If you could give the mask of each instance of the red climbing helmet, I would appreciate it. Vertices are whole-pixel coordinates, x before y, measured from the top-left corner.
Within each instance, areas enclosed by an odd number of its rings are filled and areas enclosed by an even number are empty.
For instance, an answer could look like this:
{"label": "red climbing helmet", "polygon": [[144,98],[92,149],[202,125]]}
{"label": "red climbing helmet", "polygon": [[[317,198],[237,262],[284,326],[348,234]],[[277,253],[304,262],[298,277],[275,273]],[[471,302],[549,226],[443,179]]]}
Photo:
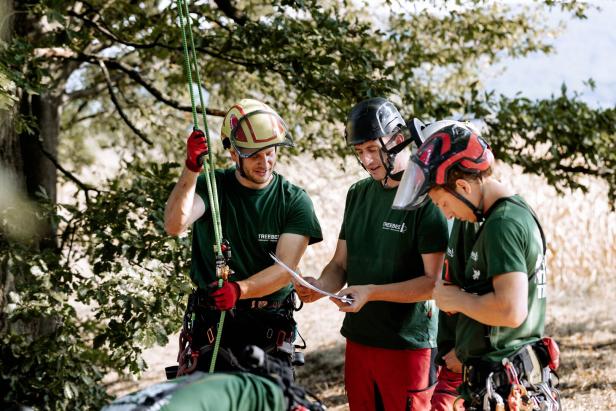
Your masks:
{"label": "red climbing helmet", "polygon": [[444,120],[425,125],[418,120],[413,122],[415,129],[411,131],[416,134],[424,141],[416,153],[411,156],[411,160],[403,176],[394,200],[393,208],[400,209],[415,209],[426,203],[428,191],[436,186],[445,186],[449,174],[452,170],[457,169],[470,174],[477,174],[488,169],[494,162],[494,157],[488,144],[470,124],[452,120]]}

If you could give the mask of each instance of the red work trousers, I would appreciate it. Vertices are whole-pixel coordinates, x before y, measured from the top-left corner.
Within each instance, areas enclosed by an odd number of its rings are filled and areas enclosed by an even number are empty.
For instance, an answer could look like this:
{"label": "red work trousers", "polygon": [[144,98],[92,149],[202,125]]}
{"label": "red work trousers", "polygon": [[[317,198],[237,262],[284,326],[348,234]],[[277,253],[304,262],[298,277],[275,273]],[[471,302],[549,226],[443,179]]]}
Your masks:
{"label": "red work trousers", "polygon": [[345,385],[351,411],[374,411],[378,410],[393,411],[425,411],[430,410],[430,399],[434,389],[434,385],[430,386],[430,373],[432,365],[432,349],[405,349],[401,350],[378,348],[355,343],[347,339],[345,359]]}
{"label": "red work trousers", "polygon": [[431,401],[432,406],[431,411],[464,411],[463,401],[459,400],[456,404],[456,408],[454,410],[454,403],[458,395],[456,388],[462,383],[462,374],[454,372],[442,365],[439,372],[436,386]]}

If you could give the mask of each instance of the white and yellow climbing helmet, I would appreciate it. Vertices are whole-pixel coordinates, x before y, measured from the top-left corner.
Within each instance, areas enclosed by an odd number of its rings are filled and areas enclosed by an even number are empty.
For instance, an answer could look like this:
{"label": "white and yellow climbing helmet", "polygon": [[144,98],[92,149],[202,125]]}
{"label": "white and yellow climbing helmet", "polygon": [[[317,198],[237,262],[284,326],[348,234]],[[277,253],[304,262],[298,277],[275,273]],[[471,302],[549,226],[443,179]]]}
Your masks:
{"label": "white and yellow climbing helmet", "polygon": [[240,157],[245,158],[251,157],[260,151],[275,146],[284,146],[293,147],[294,143],[285,123],[279,115],[269,106],[257,100],[251,99],[242,99],[231,107],[225,115],[221,131],[223,146],[227,149],[233,147]]}

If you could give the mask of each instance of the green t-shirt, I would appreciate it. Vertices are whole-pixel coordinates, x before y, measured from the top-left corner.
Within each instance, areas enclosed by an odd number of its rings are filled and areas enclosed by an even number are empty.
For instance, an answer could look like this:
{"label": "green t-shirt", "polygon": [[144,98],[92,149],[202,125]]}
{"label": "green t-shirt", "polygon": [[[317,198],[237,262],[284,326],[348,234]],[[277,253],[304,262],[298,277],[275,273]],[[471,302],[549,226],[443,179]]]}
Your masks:
{"label": "green t-shirt", "polygon": [[122,397],[105,407],[101,411],[134,411],[146,409],[154,409],[162,411],[216,411],[223,410],[246,411],[260,410],[267,411],[282,411],[287,410],[287,402],[281,388],[273,382],[265,378],[248,373],[221,373],[207,374],[196,372],[191,375],[153,385],[142,390]]}
{"label": "green t-shirt", "polygon": [[[479,224],[466,222],[460,220],[454,219],[446,252],[442,275],[443,280],[454,283],[456,278],[462,277],[466,267],[466,262],[470,254],[475,241],[475,237],[476,233],[479,228]],[[452,314],[441,311],[439,312],[438,333],[437,341],[438,349],[437,361],[442,365],[445,365],[441,358],[455,347],[455,337],[458,314]]]}
{"label": "green t-shirt", "polygon": [[[344,216],[339,238],[347,242],[347,285],[382,284],[398,283],[424,275],[424,268],[421,254],[425,254],[445,251],[448,236],[446,218],[431,202],[415,211],[392,210],[391,206],[397,189],[387,189],[370,177],[356,183],[350,188],[347,194]],[[437,310],[433,300],[409,304],[378,301],[366,303],[359,312],[346,314],[341,331],[342,335],[351,340],[366,345],[391,349],[431,348],[436,346]]]}
{"label": "green t-shirt", "polygon": [[519,196],[514,196],[492,207],[481,229],[467,261],[463,277],[453,278],[453,282],[459,285],[468,292],[480,295],[493,291],[492,282],[493,278],[499,275],[512,272],[523,272],[529,276],[528,304],[528,315],[522,325],[516,328],[498,326],[490,327],[459,313],[456,331],[456,354],[463,363],[471,359],[478,359],[499,362],[525,345],[541,338],[544,330],[547,282],[541,233],[528,207]]}
{"label": "green t-shirt", "polygon": [[[279,236],[284,233],[298,234],[309,237],[310,244],[322,241],[321,228],[310,199],[304,190],[290,183],[281,175],[274,173],[272,180],[268,186],[262,189],[250,189],[240,184],[235,175],[235,168],[215,171],[217,183],[223,237],[230,242],[232,256],[229,264],[234,273],[230,280],[243,280],[272,265],[273,261],[268,253],[275,253]],[[190,274],[192,281],[202,288],[216,280],[215,267],[215,257],[213,246],[215,242],[212,222],[208,199],[205,175],[200,175],[197,181],[196,193],[202,198],[206,205],[206,213],[193,224],[192,262]],[[290,293],[292,286],[290,285],[264,298],[274,301],[281,301]]]}

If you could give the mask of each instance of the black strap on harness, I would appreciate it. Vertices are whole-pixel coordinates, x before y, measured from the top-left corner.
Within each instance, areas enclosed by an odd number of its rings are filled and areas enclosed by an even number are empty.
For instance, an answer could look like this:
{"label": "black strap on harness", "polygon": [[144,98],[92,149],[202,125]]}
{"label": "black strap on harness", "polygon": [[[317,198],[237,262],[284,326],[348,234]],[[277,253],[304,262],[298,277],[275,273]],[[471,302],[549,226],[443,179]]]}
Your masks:
{"label": "black strap on harness", "polygon": [[[519,206],[529,211],[531,215],[535,221],[540,232],[542,243],[543,255],[545,256],[547,249],[547,244],[545,235],[542,227],[536,214],[532,208],[528,205],[524,203],[519,201],[513,197],[504,197],[498,199],[492,204],[490,208],[485,214],[485,221],[476,233],[475,239],[478,239],[489,217],[499,204],[506,202],[510,202]],[[537,273],[533,273],[530,279]]]}
{"label": "black strap on harness", "polygon": [[[489,217],[499,204],[506,202],[511,202],[529,211],[536,223],[540,233],[542,241],[543,257],[544,261],[542,267],[545,263],[545,257],[547,250],[547,244],[545,234],[537,216],[531,207],[519,201],[512,197],[505,197],[496,200],[485,214],[485,220],[475,234],[475,244],[486,225]],[[480,287],[467,286],[461,288],[466,292],[478,295],[483,295],[488,293],[494,291],[491,283],[484,284]],[[540,267],[532,273],[528,278],[529,283],[534,278],[541,267]]]}
{"label": "black strap on harness", "polygon": [[294,383],[292,379],[285,372],[286,368],[285,364],[278,359],[266,353],[258,347],[254,346],[247,346],[242,355],[241,362],[247,371],[266,378],[278,384],[282,390],[289,403],[288,409],[292,411],[304,408],[308,411],[323,411],[326,409],[318,398],[313,394],[305,389]]}
{"label": "black strap on harness", "polygon": [[[292,292],[288,297],[281,301],[272,301],[259,299],[241,300],[230,313],[224,324],[224,331],[221,335],[220,346],[237,355],[246,345],[256,345],[268,353],[286,361],[288,369],[292,371],[292,365],[303,365],[303,356],[294,349],[303,347],[293,345],[297,330],[293,314],[295,307],[295,296]],[[198,370],[207,371],[204,367],[205,361],[209,358],[219,330],[218,311],[213,305],[207,289],[196,289],[189,297],[186,312],[184,316],[184,326],[180,336],[180,352],[178,356],[180,371],[178,376]],[[223,364],[215,366],[217,371],[227,371],[237,368],[229,365],[227,359],[223,357]]]}
{"label": "black strap on harness", "polygon": [[[532,344],[526,345],[508,358],[513,365],[518,375],[528,380],[533,384],[541,382],[541,369],[547,367],[550,362],[550,356],[542,340]],[[508,384],[509,380],[504,368],[502,362],[492,362],[479,359],[473,359],[464,364],[463,369],[463,381],[472,389],[485,386],[486,379],[492,374],[492,379],[497,387]]]}

